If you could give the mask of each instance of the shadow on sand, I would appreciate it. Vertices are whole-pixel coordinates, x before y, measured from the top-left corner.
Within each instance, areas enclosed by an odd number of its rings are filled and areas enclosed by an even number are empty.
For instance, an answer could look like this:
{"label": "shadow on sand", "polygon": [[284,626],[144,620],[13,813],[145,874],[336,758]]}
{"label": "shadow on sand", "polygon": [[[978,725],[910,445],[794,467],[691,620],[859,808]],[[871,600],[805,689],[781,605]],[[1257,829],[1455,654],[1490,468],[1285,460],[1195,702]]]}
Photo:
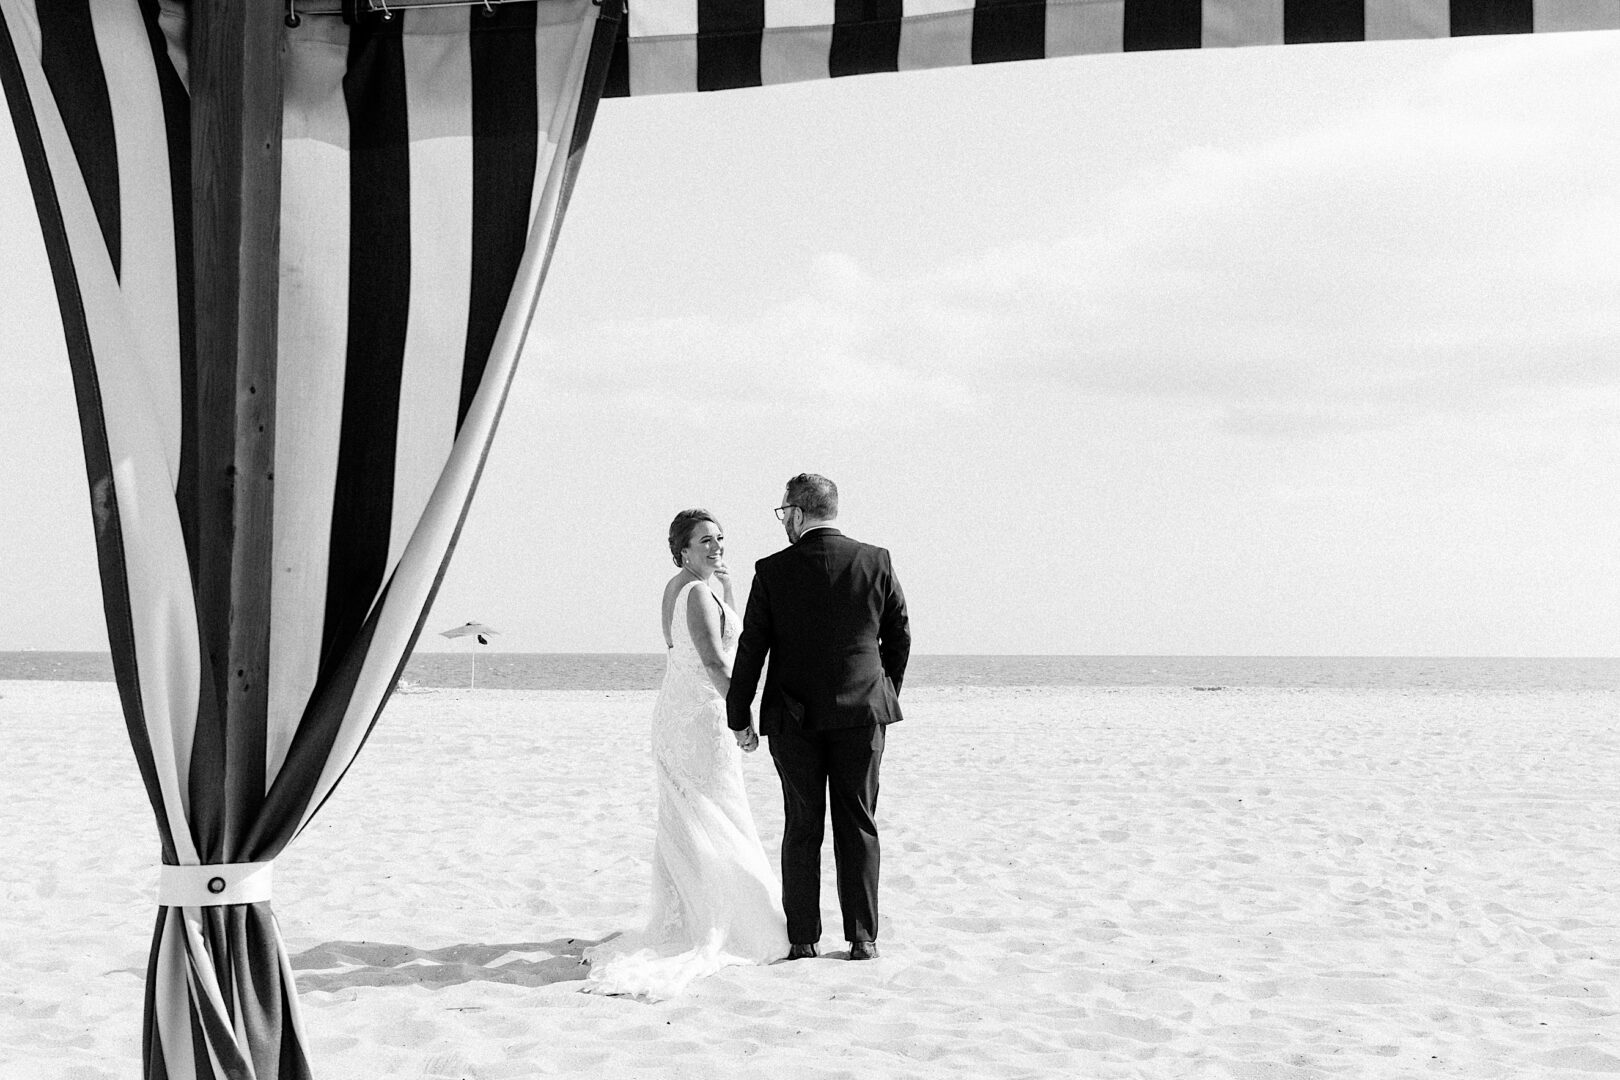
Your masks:
{"label": "shadow on sand", "polygon": [[422,985],[433,989],[472,982],[485,982],[537,986],[585,978],[588,969],[582,962],[582,950],[597,943],[586,939],[567,938],[543,942],[500,944],[461,944],[428,950],[391,943],[342,941],[321,944],[291,957],[299,992],[330,991],[359,986]]}

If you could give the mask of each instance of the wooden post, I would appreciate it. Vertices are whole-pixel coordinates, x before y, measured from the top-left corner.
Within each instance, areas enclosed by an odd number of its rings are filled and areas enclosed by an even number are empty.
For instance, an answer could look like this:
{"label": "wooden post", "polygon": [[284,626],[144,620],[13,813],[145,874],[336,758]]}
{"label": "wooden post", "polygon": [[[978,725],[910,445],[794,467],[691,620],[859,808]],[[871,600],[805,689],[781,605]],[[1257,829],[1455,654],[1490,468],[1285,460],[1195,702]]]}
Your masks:
{"label": "wooden post", "polygon": [[203,647],[209,654],[215,682],[202,693],[214,693],[223,727],[228,802],[224,838],[227,849],[244,834],[262,801],[268,676],[275,423],[284,31],[280,0],[199,0],[191,5],[189,41],[198,386],[197,594]]}

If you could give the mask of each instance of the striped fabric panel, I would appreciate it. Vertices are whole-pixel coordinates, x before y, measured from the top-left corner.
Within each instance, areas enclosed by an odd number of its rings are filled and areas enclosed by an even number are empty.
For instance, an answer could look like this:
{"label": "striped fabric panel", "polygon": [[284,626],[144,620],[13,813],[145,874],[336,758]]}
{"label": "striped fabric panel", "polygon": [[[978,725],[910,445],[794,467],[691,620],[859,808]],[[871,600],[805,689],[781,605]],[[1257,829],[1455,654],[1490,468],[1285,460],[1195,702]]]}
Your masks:
{"label": "striped fabric panel", "polygon": [[[289,39],[285,93],[280,304],[269,689],[263,722],[226,725],[209,657],[228,655],[230,643],[200,627],[198,611],[219,601],[220,585],[197,576],[199,547],[229,533],[230,522],[204,522],[196,455],[198,371],[193,340],[189,105],[185,98],[184,9],[158,0],[0,0],[0,77],[24,154],[60,300],[79,405],[109,631],[132,744],[156,814],[164,863],[271,861],[328,799],[379,720],[453,550],[522,348],[617,29],[616,5],[566,0],[480,11],[424,9],[350,29],[339,20],[310,18]],[[153,937],[143,1049],[147,1077],[309,1077],[289,964],[268,904],[161,909]]]}
{"label": "striped fabric panel", "polygon": [[[535,134],[534,195],[517,180],[498,202],[512,216],[507,228],[527,238],[520,260],[492,287],[488,269],[476,276],[472,270],[498,257],[475,245],[481,235],[486,242],[506,243],[487,222],[460,257],[468,299],[461,302],[465,313],[492,305],[488,295],[472,295],[472,288],[499,288],[502,313],[483,359],[478,389],[461,408],[458,394],[399,402],[401,413],[445,410],[460,418],[451,444],[431,474],[438,479],[397,556],[375,587],[357,643],[335,657],[326,657],[300,728],[331,738],[329,751],[288,760],[283,777],[297,764],[300,783],[286,786],[289,794],[311,782],[297,827],[305,826],[334,789],[375,724],[443,574],[489,446],[516,364],[555,240],[569,180],[583,151],[574,102],[563,91],[584,81],[594,38],[570,30],[595,9],[589,0],[567,0],[539,5],[538,27],[508,30],[497,20],[483,32],[525,34],[533,44],[527,52],[539,93],[527,123]],[[444,351],[439,360],[450,367],[438,385],[459,381],[466,358],[460,347]],[[502,67],[470,68],[474,77],[502,78]],[[421,89],[426,96],[443,99],[451,87],[428,85]],[[423,47],[445,47],[442,36],[424,35]],[[423,67],[442,75],[456,66],[436,62]],[[473,159],[469,152],[461,165],[470,179]],[[607,37],[599,59],[605,71]]]}
{"label": "striped fabric panel", "polygon": [[605,97],[727,89],[871,73],[1123,51],[1164,50],[1620,28],[1620,0],[733,0],[629,0],[629,15],[616,50]]}
{"label": "striped fabric panel", "polygon": [[[157,815],[164,860],[196,862],[197,854],[185,817],[183,795],[199,694],[198,647],[191,578],[173,484],[179,468],[179,415],[172,375],[180,360],[175,306],[132,313],[131,302],[158,305],[164,290],[149,283],[162,273],[133,264],[176,265],[177,222],[170,238],[153,228],[123,228],[125,209],[162,215],[173,207],[166,166],[172,117],[158,97],[113,100],[108,85],[157,87],[150,71],[160,62],[140,16],[117,24],[132,37],[119,48],[98,46],[99,21],[109,5],[72,0],[0,0],[5,26],[6,93],[35,198],[61,310],[78,405],[111,651],[136,760]],[[67,53],[100,74],[59,99],[43,57]],[[88,152],[99,156],[87,179],[78,162]],[[121,265],[132,282],[145,282],[126,294],[118,278]],[[65,108],[105,119],[93,124]],[[152,185],[143,192],[132,180]]]}

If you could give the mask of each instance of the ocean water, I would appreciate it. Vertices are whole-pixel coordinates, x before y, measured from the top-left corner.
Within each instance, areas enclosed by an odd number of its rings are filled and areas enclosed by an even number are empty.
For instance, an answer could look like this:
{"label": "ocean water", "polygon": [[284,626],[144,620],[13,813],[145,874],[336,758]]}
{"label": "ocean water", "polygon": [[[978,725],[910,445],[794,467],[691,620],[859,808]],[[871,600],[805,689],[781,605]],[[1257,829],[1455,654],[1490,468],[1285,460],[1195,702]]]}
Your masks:
{"label": "ocean water", "polygon": [[[987,655],[913,655],[907,670],[906,686],[1141,686],[1190,688],[1409,689],[1531,693],[1578,690],[1620,690],[1620,658],[1489,658]],[[476,687],[499,689],[640,690],[657,688],[663,672],[663,654],[517,654],[480,650],[476,662]],[[0,679],[112,681],[112,662],[105,652],[0,652]],[[418,653],[408,662],[403,682],[416,687],[467,687],[474,677],[472,655],[463,653]]]}

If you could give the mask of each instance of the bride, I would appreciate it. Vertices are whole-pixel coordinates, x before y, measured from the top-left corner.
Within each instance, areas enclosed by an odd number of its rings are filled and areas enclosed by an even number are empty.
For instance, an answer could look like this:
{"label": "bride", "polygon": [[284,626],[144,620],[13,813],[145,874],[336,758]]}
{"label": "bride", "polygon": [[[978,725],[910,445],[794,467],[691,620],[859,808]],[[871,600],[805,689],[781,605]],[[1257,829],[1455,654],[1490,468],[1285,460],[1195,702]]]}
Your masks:
{"label": "bride", "polygon": [[[785,956],[788,944],[778,882],[763,852],[744,788],[738,741],[726,724],[725,701],[740,624],[724,559],[722,529],[707,511],[695,508],[678,513],[669,529],[669,547],[680,570],[665,586],[661,618],[668,652],[665,675],[652,717],[651,740],[658,794],[650,905],[645,927],[609,939],[585,952],[589,992],[641,996],[654,1000],[675,996],[692,980],[733,964],[763,964]],[[749,731],[745,745],[750,751],[758,745],[758,735]]]}

